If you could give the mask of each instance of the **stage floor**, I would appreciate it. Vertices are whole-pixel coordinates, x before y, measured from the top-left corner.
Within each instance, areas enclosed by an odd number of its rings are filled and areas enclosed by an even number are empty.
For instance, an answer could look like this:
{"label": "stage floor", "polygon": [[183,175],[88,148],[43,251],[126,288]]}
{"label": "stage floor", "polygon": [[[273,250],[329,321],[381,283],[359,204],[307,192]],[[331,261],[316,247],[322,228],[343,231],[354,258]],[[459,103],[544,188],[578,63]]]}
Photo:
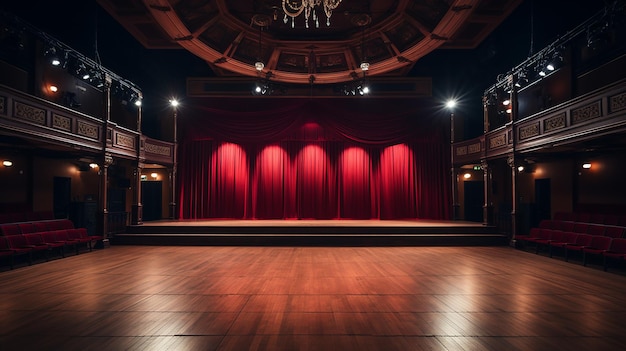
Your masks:
{"label": "stage floor", "polygon": [[215,219],[211,220],[169,220],[147,221],[141,225],[145,227],[180,226],[223,227],[227,226],[234,227],[484,227],[482,223],[463,221],[447,221],[425,220],[416,219],[412,220],[313,220],[226,220]]}

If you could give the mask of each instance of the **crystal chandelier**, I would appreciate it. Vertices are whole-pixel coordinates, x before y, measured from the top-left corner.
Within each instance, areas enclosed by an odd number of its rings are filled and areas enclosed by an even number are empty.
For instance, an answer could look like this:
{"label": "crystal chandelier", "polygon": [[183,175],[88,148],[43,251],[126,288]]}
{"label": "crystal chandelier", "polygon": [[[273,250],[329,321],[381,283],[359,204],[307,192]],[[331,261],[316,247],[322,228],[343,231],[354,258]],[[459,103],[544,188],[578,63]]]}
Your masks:
{"label": "crystal chandelier", "polygon": [[338,7],[342,0],[282,0],[282,7],[284,14],[284,22],[286,25],[291,17],[291,27],[295,28],[295,18],[304,13],[305,21],[305,27],[309,29],[309,21],[310,17],[314,21],[316,28],[319,28],[319,16],[316,12],[316,7],[318,6],[322,7],[326,16],[326,25],[330,27],[330,19],[333,10],[334,10]]}

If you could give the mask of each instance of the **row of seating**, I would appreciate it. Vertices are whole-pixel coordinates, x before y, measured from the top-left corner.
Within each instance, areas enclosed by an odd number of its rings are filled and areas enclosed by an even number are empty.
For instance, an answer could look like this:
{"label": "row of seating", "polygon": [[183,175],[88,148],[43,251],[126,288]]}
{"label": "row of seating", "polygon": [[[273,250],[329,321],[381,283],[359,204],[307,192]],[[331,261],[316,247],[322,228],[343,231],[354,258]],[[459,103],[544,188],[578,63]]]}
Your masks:
{"label": "row of seating", "polygon": [[57,252],[64,258],[68,249],[73,249],[77,255],[81,246],[85,246],[92,252],[95,243],[103,239],[102,236],[88,235],[86,228],[75,228],[72,221],[65,219],[59,220],[51,220],[5,224],[0,225],[0,257],[8,259],[11,269],[14,267],[14,257],[26,256],[30,266],[33,262],[34,256],[40,254],[44,256],[47,261],[52,253]]}
{"label": "row of seating", "polygon": [[24,222],[29,221],[50,220],[54,219],[54,213],[51,211],[30,211],[28,212],[0,213],[0,224]]}
{"label": "row of seating", "polygon": [[565,231],[556,229],[540,228],[532,228],[528,235],[524,235],[516,236],[516,240],[522,243],[524,247],[529,244],[535,245],[535,253],[539,253],[540,249],[547,248],[550,257],[553,257],[554,252],[558,250],[564,254],[565,261],[568,261],[569,253],[577,253],[582,256],[583,265],[586,266],[589,256],[600,256],[603,260],[603,267],[606,272],[611,261],[624,261],[626,258],[626,238],[620,237],[614,237],[603,235],[596,235],[571,231]]}
{"label": "row of seating", "polygon": [[614,238],[619,238],[626,237],[626,227],[622,226],[602,224],[595,224],[583,222],[577,222],[561,220],[555,220],[542,220],[539,224],[539,229],[551,229],[569,232],[584,233],[594,235],[608,236]]}
{"label": "row of seating", "polygon": [[626,226],[626,214],[616,214],[594,213],[565,212],[557,212],[554,216],[555,221],[556,220],[589,223],[610,225],[621,226]]}

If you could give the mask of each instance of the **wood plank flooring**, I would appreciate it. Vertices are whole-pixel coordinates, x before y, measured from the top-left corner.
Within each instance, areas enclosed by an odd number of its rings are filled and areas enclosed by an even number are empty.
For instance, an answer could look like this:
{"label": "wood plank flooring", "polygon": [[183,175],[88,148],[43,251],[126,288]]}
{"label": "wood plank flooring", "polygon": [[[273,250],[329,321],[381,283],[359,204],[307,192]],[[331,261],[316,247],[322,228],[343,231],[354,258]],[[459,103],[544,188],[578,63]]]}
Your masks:
{"label": "wood plank flooring", "polygon": [[114,246],[100,250],[0,272],[0,350],[358,350],[622,350],[626,348],[626,277],[621,269],[604,273],[599,266],[583,267],[579,262],[547,257],[505,247],[207,247]]}

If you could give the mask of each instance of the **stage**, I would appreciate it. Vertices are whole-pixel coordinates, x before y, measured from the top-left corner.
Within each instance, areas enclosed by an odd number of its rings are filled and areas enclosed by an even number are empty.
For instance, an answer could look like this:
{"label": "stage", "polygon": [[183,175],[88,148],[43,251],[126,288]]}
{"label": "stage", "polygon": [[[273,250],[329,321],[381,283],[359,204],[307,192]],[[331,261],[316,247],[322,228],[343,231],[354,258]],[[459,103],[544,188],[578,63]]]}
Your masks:
{"label": "stage", "polygon": [[132,225],[127,227],[126,233],[115,235],[111,240],[111,244],[134,245],[273,245],[350,246],[457,246],[478,245],[483,246],[508,245],[507,236],[497,232],[496,228],[481,223],[461,221],[405,220],[216,220],[164,220],[144,222],[140,225]]}

